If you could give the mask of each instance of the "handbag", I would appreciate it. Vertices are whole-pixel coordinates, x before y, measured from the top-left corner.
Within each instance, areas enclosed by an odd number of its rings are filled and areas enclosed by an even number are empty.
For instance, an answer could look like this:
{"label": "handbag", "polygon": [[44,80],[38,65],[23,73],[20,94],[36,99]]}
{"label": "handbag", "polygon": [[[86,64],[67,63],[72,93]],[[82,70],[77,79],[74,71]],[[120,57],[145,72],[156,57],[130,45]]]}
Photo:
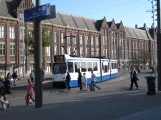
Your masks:
{"label": "handbag", "polygon": [[26,103],[29,98],[29,104],[32,104],[32,100],[31,100],[29,95],[27,99],[27,96],[25,96]]}

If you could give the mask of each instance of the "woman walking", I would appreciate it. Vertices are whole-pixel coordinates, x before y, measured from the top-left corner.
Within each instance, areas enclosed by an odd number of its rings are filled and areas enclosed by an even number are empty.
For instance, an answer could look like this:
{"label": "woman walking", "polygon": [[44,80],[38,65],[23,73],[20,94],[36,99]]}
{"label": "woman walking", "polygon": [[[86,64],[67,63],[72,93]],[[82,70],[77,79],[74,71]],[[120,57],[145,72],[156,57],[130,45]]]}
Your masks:
{"label": "woman walking", "polygon": [[34,92],[33,85],[31,81],[31,79],[28,79],[27,93],[26,98],[26,104],[28,107],[29,103],[30,98],[32,101],[36,101],[33,99]]}

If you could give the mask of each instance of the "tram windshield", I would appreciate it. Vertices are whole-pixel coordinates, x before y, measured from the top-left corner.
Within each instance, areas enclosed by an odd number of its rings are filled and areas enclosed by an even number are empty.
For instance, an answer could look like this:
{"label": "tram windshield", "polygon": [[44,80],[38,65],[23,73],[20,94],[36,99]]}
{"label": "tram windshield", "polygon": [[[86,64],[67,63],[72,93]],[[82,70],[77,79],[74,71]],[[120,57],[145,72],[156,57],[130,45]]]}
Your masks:
{"label": "tram windshield", "polygon": [[66,73],[66,63],[53,63],[53,74],[61,74]]}

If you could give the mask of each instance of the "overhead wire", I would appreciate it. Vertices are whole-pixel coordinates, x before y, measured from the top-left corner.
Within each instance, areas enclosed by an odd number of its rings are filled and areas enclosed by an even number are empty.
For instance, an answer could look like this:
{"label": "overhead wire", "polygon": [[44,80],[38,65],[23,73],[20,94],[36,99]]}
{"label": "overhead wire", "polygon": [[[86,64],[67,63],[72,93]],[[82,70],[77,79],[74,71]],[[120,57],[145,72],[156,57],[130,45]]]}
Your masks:
{"label": "overhead wire", "polygon": [[138,2],[138,0],[133,1],[129,2],[128,2],[118,5],[108,8],[101,9],[101,10],[94,11],[90,13],[84,15],[82,16],[86,16],[96,13],[109,10],[110,9],[123,6],[131,3]]}

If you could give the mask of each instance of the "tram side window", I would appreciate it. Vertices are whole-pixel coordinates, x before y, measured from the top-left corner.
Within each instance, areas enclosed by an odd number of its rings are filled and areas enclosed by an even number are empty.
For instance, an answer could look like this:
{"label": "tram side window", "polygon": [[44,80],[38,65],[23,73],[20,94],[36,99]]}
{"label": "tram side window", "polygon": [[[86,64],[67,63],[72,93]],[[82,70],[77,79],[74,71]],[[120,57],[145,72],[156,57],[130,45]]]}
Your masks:
{"label": "tram side window", "polygon": [[79,62],[75,62],[75,72],[81,71],[80,70],[80,63]]}
{"label": "tram side window", "polygon": [[108,71],[108,65],[105,65],[104,68],[105,68],[104,71],[106,74]]}
{"label": "tram side window", "polygon": [[92,71],[92,62],[89,62],[87,63],[88,71]]}
{"label": "tram side window", "polygon": [[117,69],[117,64],[116,63],[112,63],[112,69]]}
{"label": "tram side window", "polygon": [[74,72],[73,63],[74,62],[68,62],[68,71],[69,73],[73,73]]}
{"label": "tram side window", "polygon": [[93,62],[93,70],[96,71],[98,70],[97,63],[98,62]]}
{"label": "tram side window", "polygon": [[86,66],[86,62],[82,62],[81,65],[81,72],[86,72],[87,70]]}

